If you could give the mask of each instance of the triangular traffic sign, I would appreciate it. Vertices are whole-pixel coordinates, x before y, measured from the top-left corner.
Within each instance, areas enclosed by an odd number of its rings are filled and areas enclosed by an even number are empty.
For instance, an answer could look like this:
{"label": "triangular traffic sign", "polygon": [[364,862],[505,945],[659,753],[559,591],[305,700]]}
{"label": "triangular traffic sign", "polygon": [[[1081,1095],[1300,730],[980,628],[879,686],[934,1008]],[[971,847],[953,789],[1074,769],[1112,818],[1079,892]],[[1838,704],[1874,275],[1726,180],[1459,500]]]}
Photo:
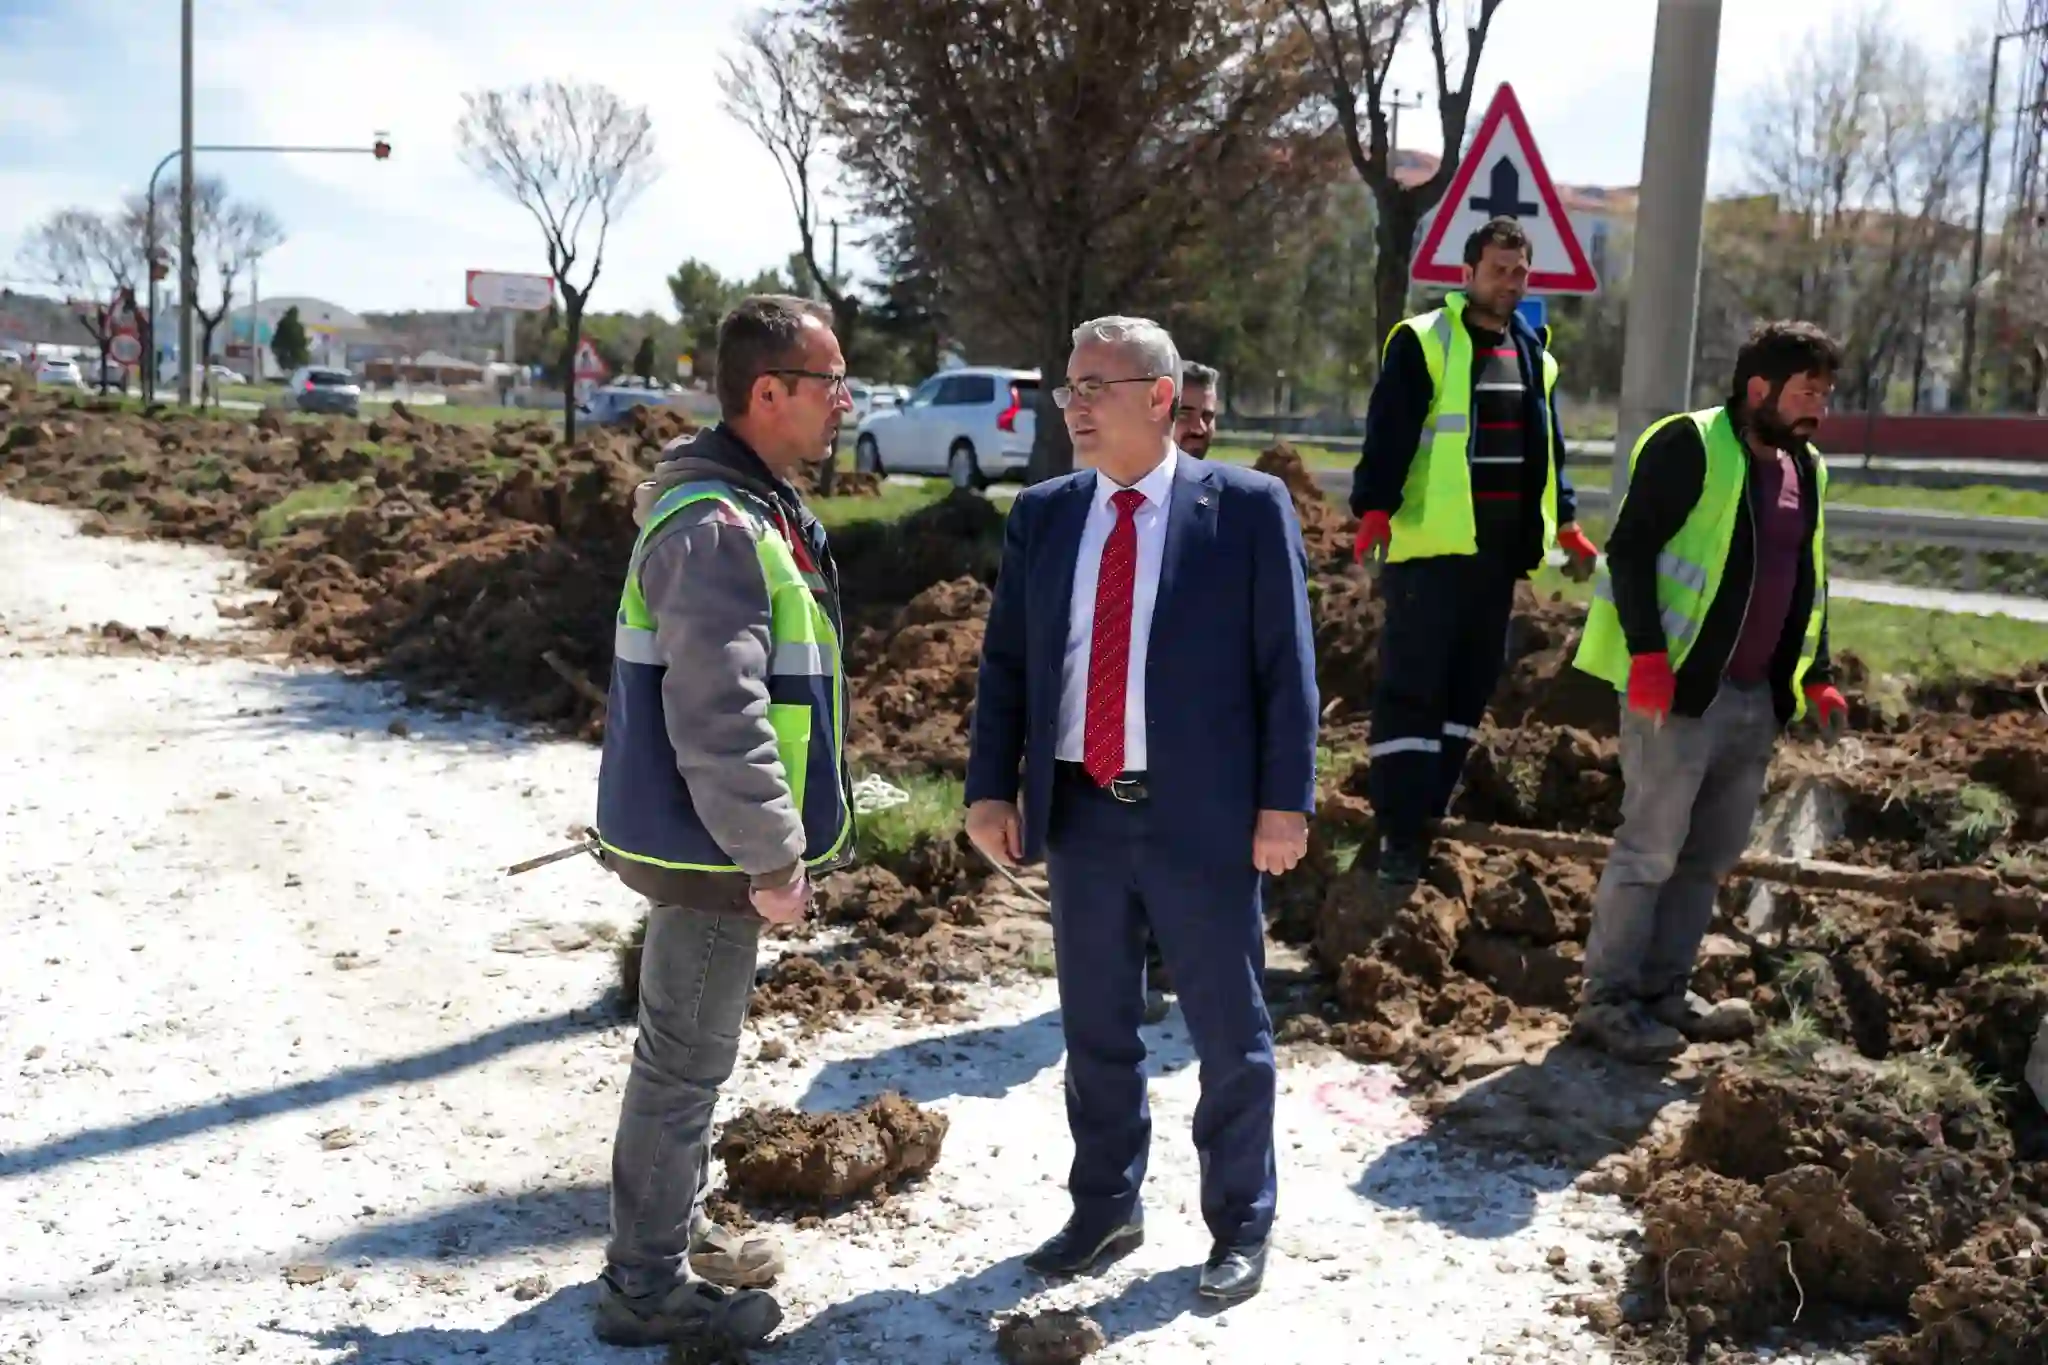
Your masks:
{"label": "triangular traffic sign", "polygon": [[1455,286],[1461,284],[1464,243],[1471,233],[1495,215],[1515,217],[1531,240],[1531,292],[1585,294],[1598,292],[1599,282],[1577,238],[1510,85],[1502,83],[1488,107],[1475,136],[1411,261],[1411,277],[1419,282]]}

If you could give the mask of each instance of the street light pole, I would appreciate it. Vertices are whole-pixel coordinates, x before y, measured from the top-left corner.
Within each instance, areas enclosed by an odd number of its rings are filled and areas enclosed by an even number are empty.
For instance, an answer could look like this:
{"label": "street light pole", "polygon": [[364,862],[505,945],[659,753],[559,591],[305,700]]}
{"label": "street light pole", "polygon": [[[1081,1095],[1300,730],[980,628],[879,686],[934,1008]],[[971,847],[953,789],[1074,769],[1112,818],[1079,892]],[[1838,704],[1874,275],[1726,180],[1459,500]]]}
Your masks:
{"label": "street light pole", "polygon": [[[379,134],[371,146],[304,145],[286,144],[207,144],[190,147],[192,153],[351,154],[368,154],[379,160],[388,159],[391,145]],[[182,147],[165,155],[156,165],[149,179],[145,197],[145,266],[153,271],[157,249],[156,189],[162,173],[171,162],[185,156],[187,150]],[[156,286],[153,272],[150,277],[150,328],[152,341],[151,354],[144,369],[146,398],[153,399],[156,373],[156,351],[158,342]],[[184,230],[188,241],[191,235],[189,222]]]}
{"label": "street light pole", "polygon": [[178,326],[179,384],[182,401],[189,406],[194,400],[192,352],[194,328],[193,304],[196,285],[194,226],[193,0],[181,0],[181,158],[182,182],[180,192],[179,319]]}
{"label": "street light pole", "polygon": [[1627,487],[1631,451],[1643,431],[1658,418],[1690,408],[1712,111],[1722,10],[1721,0],[1659,0],[1645,133],[1636,239],[1626,322],[1624,364],[1611,483],[1617,501]]}

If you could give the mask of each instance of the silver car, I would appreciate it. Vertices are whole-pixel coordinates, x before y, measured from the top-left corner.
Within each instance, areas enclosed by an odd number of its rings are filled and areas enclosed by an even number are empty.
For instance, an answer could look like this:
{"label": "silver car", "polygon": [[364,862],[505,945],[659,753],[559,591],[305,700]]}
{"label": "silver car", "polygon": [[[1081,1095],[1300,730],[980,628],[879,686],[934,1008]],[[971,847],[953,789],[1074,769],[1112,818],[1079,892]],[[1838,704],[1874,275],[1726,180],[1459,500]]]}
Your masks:
{"label": "silver car", "polygon": [[353,417],[359,416],[361,391],[354,377],[348,371],[318,366],[302,366],[293,373],[287,382],[286,399],[301,412],[338,414]]}
{"label": "silver car", "polygon": [[976,488],[1026,469],[1034,437],[1040,377],[1039,371],[989,367],[965,367],[944,371],[928,379],[899,407],[872,409],[858,425],[855,440],[856,468],[875,473],[946,474],[957,488]]}

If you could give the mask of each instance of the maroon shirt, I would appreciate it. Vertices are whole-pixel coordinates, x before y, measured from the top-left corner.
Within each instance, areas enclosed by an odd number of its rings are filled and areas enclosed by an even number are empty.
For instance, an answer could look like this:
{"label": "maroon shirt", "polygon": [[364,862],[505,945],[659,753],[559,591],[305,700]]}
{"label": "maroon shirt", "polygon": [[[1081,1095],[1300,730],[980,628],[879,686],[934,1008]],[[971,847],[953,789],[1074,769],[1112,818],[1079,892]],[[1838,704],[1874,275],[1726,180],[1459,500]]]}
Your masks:
{"label": "maroon shirt", "polygon": [[1782,637],[1796,588],[1800,555],[1805,530],[1798,473],[1792,457],[1777,451],[1769,460],[1750,453],[1750,482],[1756,519],[1755,534],[1756,566],[1747,614],[1726,667],[1726,678],[1741,684],[1768,682],[1772,658]]}

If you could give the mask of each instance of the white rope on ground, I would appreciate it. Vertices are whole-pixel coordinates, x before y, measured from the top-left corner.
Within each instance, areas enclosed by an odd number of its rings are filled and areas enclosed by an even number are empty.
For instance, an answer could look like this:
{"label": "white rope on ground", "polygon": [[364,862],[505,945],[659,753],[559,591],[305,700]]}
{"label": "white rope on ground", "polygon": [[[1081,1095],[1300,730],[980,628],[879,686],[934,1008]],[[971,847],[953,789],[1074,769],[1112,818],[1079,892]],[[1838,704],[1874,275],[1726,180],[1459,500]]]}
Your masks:
{"label": "white rope on ground", "polygon": [[877,774],[870,774],[855,784],[852,793],[853,807],[856,814],[865,815],[889,809],[908,802],[911,794],[906,790],[895,786]]}

